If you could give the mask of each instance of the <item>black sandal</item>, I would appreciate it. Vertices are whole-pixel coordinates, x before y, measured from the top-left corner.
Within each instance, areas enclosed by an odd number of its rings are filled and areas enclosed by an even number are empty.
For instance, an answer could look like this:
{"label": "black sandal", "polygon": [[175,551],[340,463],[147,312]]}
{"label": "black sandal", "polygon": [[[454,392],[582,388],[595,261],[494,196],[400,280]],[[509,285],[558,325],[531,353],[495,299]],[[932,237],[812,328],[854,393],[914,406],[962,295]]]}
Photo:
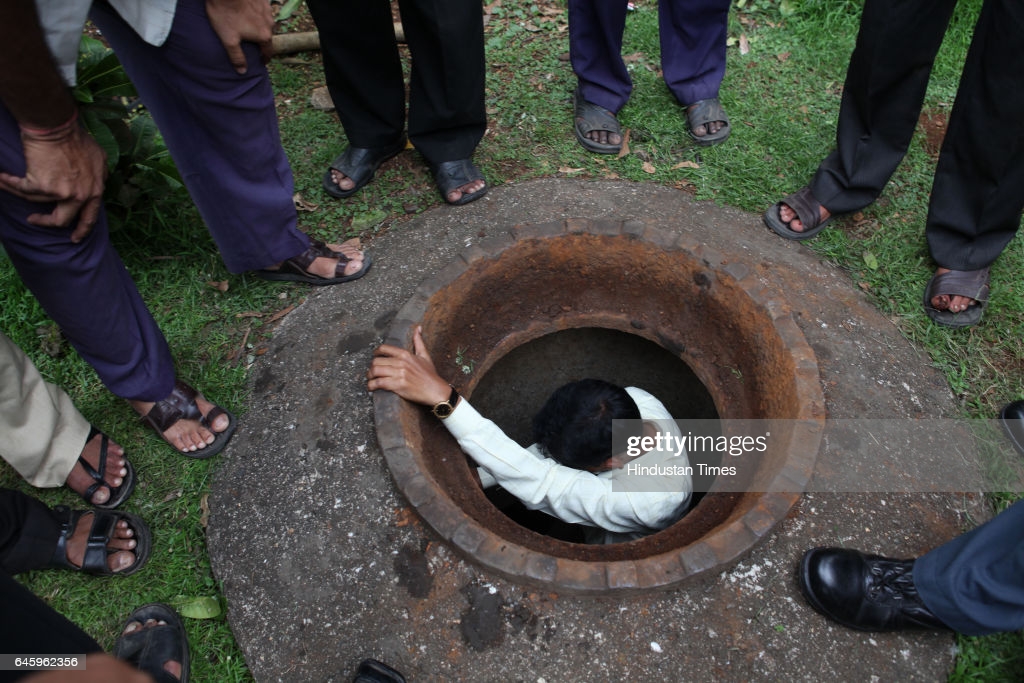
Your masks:
{"label": "black sandal", "polygon": [[[204,416],[196,403],[197,391],[181,380],[176,380],[171,394],[166,398],[155,403],[151,410],[140,419],[155,430],[161,435],[180,420],[197,420],[201,426],[213,433],[215,437],[214,443],[195,451],[178,451],[183,455],[197,459],[207,459],[220,453],[227,444],[234,432],[237,424],[236,418],[222,407],[215,406]],[[228,428],[220,432],[214,431],[212,425],[216,418],[225,414],[229,420]]]}
{"label": "black sandal", "polygon": [[[99,465],[98,469],[89,464],[82,456],[78,457],[78,462],[93,481],[89,488],[84,492],[80,494],[84,501],[89,504],[101,509],[114,509],[124,502],[131,494],[136,484],[135,470],[129,461],[125,459],[126,474],[122,479],[122,484],[117,487],[113,487],[105,481],[109,441],[109,437],[92,425],[86,441],[88,445],[98,434],[101,438]],[[92,497],[102,487],[108,488],[110,495],[107,502],[100,504],[92,503]]]}
{"label": "black sandal", "polygon": [[[581,90],[577,88],[574,99],[574,129],[576,137],[581,146],[588,151],[601,154],[618,154],[622,148],[622,131],[621,126],[615,114],[605,108],[584,99]],[[603,144],[588,138],[587,134],[595,131],[604,131],[619,135],[621,141],[617,144]]]}
{"label": "black sandal", "polygon": [[[363,148],[349,146],[337,157],[333,160],[323,178],[322,184],[325,191],[334,198],[346,198],[353,195],[372,180],[377,169],[386,161],[394,157],[406,148],[406,139],[403,135],[394,145],[378,148]],[[354,182],[354,186],[347,190],[342,190],[334,181],[331,174],[332,169],[342,173]]]}
{"label": "black sandal", "polygon": [[[62,517],[61,530],[54,553],[47,567],[68,569],[92,575],[105,576],[125,576],[135,573],[145,565],[150,556],[152,544],[151,532],[144,522],[138,517],[129,513],[99,510],[91,511],[74,511],[65,506],[56,506],[53,512]],[[126,551],[134,554],[136,562],[123,569],[112,572],[107,563],[108,555],[123,551],[109,549],[107,545],[113,539],[117,522],[125,520],[133,532],[132,539],[136,541],[136,547]],[[81,566],[77,566],[71,563],[67,556],[67,545],[74,533],[79,521],[85,515],[93,515],[86,547]]]}
{"label": "black sandal", "polygon": [[[700,146],[711,146],[723,142],[730,136],[731,128],[729,120],[718,98],[702,99],[685,107],[689,136]],[[718,120],[724,124],[716,133],[699,136],[694,133],[695,128]]]}
{"label": "black sandal", "polygon": [[[822,220],[820,213],[821,206],[811,192],[809,186],[805,186],[796,192],[786,197],[769,208],[763,216],[764,223],[774,232],[781,237],[792,240],[805,240],[814,237],[830,223],[833,217],[832,215]],[[781,219],[780,210],[782,205],[789,206],[793,211],[804,227],[803,231],[795,231],[790,226],[790,222],[786,222]]]}
{"label": "black sandal", "polygon": [[[973,326],[981,321],[989,296],[989,267],[972,271],[961,271],[951,270],[945,273],[935,273],[924,289],[923,306],[928,317],[936,323],[953,328]],[[975,300],[964,311],[956,312],[934,308],[931,303],[932,298],[940,295],[965,297]]]}
{"label": "black sandal", "polygon": [[[159,683],[187,683],[190,675],[190,653],[188,641],[182,620],[170,606],[160,603],[151,603],[134,610],[122,626],[121,635],[115,642],[112,654],[117,658],[148,674]],[[170,660],[181,664],[181,676],[177,679],[164,668],[164,664]],[[125,631],[133,621],[142,627],[125,635]],[[166,622],[145,628],[145,623],[150,620]]]}
{"label": "black sandal", "polygon": [[[363,252],[363,265],[361,269],[349,275],[344,274],[345,268],[351,259],[342,253],[330,249],[321,241],[310,238],[310,246],[305,252],[284,261],[278,269],[263,269],[254,272],[256,276],[266,280],[301,282],[318,286],[334,285],[359,279],[367,273],[372,264],[372,258],[368,252]],[[307,270],[317,257],[338,258],[334,278],[325,278]]]}
{"label": "black sandal", "polygon": [[488,187],[486,183],[480,190],[470,193],[463,192],[462,196],[454,202],[448,200],[448,194],[475,180],[484,180],[482,172],[470,159],[461,159],[431,165],[431,170],[438,188],[444,201],[452,205],[463,205],[478,199],[486,194]]}

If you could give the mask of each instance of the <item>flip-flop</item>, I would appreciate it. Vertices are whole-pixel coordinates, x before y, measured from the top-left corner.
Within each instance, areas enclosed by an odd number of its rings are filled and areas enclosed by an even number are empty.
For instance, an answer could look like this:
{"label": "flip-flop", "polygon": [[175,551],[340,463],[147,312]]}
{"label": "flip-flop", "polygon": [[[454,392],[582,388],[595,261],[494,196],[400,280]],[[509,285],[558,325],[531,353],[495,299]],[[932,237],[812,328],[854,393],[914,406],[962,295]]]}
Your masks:
{"label": "flip-flop", "polygon": [[488,189],[487,185],[475,192],[469,193],[464,192],[460,198],[453,202],[447,199],[448,194],[475,180],[484,180],[483,175],[479,168],[469,159],[460,159],[430,165],[437,186],[444,201],[453,205],[463,205],[476,200],[485,195]]}
{"label": "flip-flop", "polygon": [[[122,484],[116,487],[112,486],[105,481],[109,442],[109,437],[94,426],[90,426],[90,431],[87,437],[86,444],[90,443],[96,436],[101,436],[100,453],[98,468],[95,468],[79,455],[78,462],[94,482],[85,491],[79,494],[86,503],[101,509],[112,509],[117,507],[129,497],[135,487],[136,481],[135,469],[125,457],[125,464],[126,474],[122,478]],[[110,495],[106,503],[98,504],[92,502],[93,495],[102,487],[108,488]]]}
{"label": "flip-flop", "polygon": [[[190,650],[182,619],[170,606],[160,603],[151,603],[134,610],[122,626],[121,635],[115,642],[112,653],[116,658],[131,664],[136,668],[150,675],[158,683],[188,683],[190,672]],[[162,621],[166,624],[140,628],[128,634],[123,633],[131,623],[145,624],[147,620]],[[164,668],[164,664],[170,660],[181,664],[181,676],[177,679]]]}
{"label": "flip-flop", "polygon": [[586,134],[596,131],[604,131],[617,134],[622,138],[622,131],[621,126],[614,113],[598,105],[584,99],[581,90],[577,88],[574,98],[574,128],[576,137],[580,144],[588,151],[601,154],[618,154],[622,148],[622,143],[614,144],[602,144],[588,138]]}
{"label": "flip-flop", "polygon": [[[284,261],[278,269],[264,269],[253,272],[256,276],[264,280],[301,282],[317,286],[323,286],[339,284],[352,281],[361,278],[368,272],[372,265],[372,258],[368,252],[363,252],[363,266],[356,272],[346,275],[345,268],[350,259],[342,253],[331,249],[321,241],[311,238],[309,248],[303,253]],[[325,278],[307,270],[317,257],[337,258],[338,262],[335,270],[335,277]]]}
{"label": "flip-flop", "polygon": [[[709,146],[718,144],[725,141],[731,135],[731,126],[728,118],[718,98],[703,99],[685,106],[689,136],[700,146]],[[694,133],[694,128],[716,121],[723,122],[723,126],[715,133],[699,136]]]}
{"label": "flip-flop", "polygon": [[[139,571],[149,559],[152,546],[152,537],[147,525],[138,517],[129,513],[102,510],[74,511],[65,506],[57,506],[53,510],[56,515],[62,518],[60,535],[48,567],[68,569],[91,575],[104,576],[126,576]],[[136,557],[135,562],[124,569],[112,571],[107,564],[108,555],[120,551],[108,549],[107,545],[114,536],[117,522],[124,520],[133,532],[132,539],[136,541],[136,546],[129,551]],[[85,552],[80,568],[71,563],[67,556],[67,545],[74,533],[80,518],[91,513],[92,519]]]}
{"label": "flip-flop", "polygon": [[[378,148],[364,148],[349,146],[337,157],[333,160],[323,177],[322,185],[325,191],[334,198],[346,198],[353,195],[372,180],[377,169],[386,161],[392,158],[406,148],[406,139],[404,135],[395,144]],[[333,180],[331,174],[332,169],[342,173],[355,183],[353,187],[347,190],[341,189]]]}
{"label": "flip-flop", "polygon": [[[959,328],[972,326],[980,322],[989,296],[989,268],[972,271],[960,271],[952,270],[946,273],[934,274],[925,288],[923,298],[923,306],[928,317],[938,324],[953,328]],[[963,311],[954,313],[948,310],[935,309],[931,303],[931,299],[940,295],[967,297],[976,301]]]}
{"label": "flip-flop", "polygon": [[[196,420],[205,428],[214,434],[215,438],[214,442],[201,449],[194,451],[177,451],[183,455],[197,459],[206,459],[214,456],[221,452],[231,438],[237,425],[236,418],[229,412],[219,406],[215,406],[204,416],[196,403],[197,391],[181,380],[176,380],[171,394],[166,398],[155,403],[147,415],[140,417],[142,421],[150,426],[161,435],[180,420]],[[220,432],[213,431],[212,424],[219,415],[226,415],[230,421],[228,427]]]}
{"label": "flip-flop", "polygon": [[[832,215],[822,221],[820,214],[821,205],[813,196],[809,187],[805,186],[769,208],[763,216],[764,223],[774,232],[781,237],[792,240],[805,240],[814,237],[832,221]],[[804,230],[799,232],[791,229],[788,223],[781,219],[780,210],[782,205],[787,205],[796,213],[796,217],[803,223]]]}

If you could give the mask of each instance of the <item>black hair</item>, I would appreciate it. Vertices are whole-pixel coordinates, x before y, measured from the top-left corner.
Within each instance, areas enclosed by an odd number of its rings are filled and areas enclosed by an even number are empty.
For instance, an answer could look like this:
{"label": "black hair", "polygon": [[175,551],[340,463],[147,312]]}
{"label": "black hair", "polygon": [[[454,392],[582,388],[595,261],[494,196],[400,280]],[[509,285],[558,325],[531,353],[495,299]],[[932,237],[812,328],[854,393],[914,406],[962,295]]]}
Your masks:
{"label": "black hair", "polygon": [[612,434],[613,420],[626,419],[641,420],[641,415],[636,404],[624,388],[599,379],[586,379],[564,385],[555,391],[533,419],[533,439],[547,455],[561,464],[578,469],[586,469],[600,465],[612,457]]}

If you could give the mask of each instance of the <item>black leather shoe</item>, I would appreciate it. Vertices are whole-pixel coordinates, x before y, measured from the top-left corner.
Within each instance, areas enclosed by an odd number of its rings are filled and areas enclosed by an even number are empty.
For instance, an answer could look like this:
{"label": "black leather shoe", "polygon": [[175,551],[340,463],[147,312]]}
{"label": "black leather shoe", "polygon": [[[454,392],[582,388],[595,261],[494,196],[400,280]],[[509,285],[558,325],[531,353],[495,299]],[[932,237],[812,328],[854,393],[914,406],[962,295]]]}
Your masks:
{"label": "black leather shoe", "polygon": [[896,560],[840,548],[816,548],[806,552],[800,566],[799,580],[801,589],[809,603],[819,612],[849,628],[868,631],[893,631],[907,629],[929,629],[950,630],[922,602],[914,585],[912,573],[913,560]]}
{"label": "black leather shoe", "polygon": [[1024,400],[1018,400],[1009,404],[1002,409],[1000,416],[1002,424],[1012,443],[1018,452],[1024,455]]}

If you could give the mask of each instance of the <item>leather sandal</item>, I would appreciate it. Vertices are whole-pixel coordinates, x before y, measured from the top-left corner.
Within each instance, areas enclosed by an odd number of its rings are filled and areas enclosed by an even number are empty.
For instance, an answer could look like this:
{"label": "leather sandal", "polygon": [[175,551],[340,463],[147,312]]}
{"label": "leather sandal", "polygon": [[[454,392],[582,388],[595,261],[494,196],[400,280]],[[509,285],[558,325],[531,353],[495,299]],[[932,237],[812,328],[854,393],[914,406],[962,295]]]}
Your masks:
{"label": "leather sandal", "polygon": [[[135,487],[136,481],[135,469],[129,461],[125,459],[126,474],[122,478],[122,484],[116,487],[112,486],[105,481],[109,443],[109,437],[92,425],[86,441],[87,445],[97,436],[101,436],[100,452],[98,468],[95,468],[80,455],[78,459],[78,463],[94,482],[85,491],[79,494],[86,503],[101,509],[112,509],[117,507],[129,497]],[[100,488],[108,488],[110,496],[105,503],[97,504],[92,502],[92,498]]]}
{"label": "leather sandal", "polygon": [[459,159],[461,160],[448,161],[430,165],[437,186],[444,201],[453,205],[463,205],[476,200],[486,194],[488,188],[486,184],[480,190],[470,193],[463,192],[462,196],[454,202],[448,200],[448,194],[471,182],[484,179],[481,170],[469,159]]}
{"label": "leather sandal", "polygon": [[[152,542],[150,530],[140,518],[129,513],[100,510],[88,511],[74,511],[65,506],[56,506],[53,512],[62,518],[60,535],[48,567],[68,569],[92,575],[105,576],[125,576],[135,573],[143,567],[150,557]],[[107,564],[108,555],[123,551],[109,549],[108,544],[114,537],[117,522],[125,520],[133,532],[132,539],[136,541],[136,546],[129,550],[135,557],[135,562],[124,569],[112,571]],[[74,534],[79,521],[85,515],[93,515],[85,552],[80,567],[71,563],[67,555],[69,541]]]}
{"label": "leather sandal", "polygon": [[[763,216],[764,223],[774,232],[781,237],[792,240],[802,240],[809,239],[815,236],[831,222],[832,215],[822,221],[820,213],[821,205],[813,196],[808,185],[795,192],[769,208]],[[804,227],[803,231],[796,231],[791,229],[788,222],[781,220],[780,211],[782,205],[790,206]]]}
{"label": "leather sandal", "polygon": [[[406,139],[404,134],[395,144],[378,148],[364,148],[349,146],[337,157],[333,160],[323,178],[322,184],[325,191],[334,198],[346,198],[353,195],[372,180],[377,169],[386,161],[392,158],[406,148]],[[331,176],[331,170],[339,171],[354,182],[354,186],[347,190],[341,189]]]}
{"label": "leather sandal", "polygon": [[[158,683],[187,683],[190,675],[190,648],[182,619],[170,606],[160,603],[151,603],[134,610],[122,626],[121,635],[115,642],[112,653],[117,658],[148,674]],[[181,678],[176,678],[163,667],[168,660],[181,664]],[[141,627],[129,633],[124,633],[131,623],[138,623]],[[150,620],[166,623],[145,627],[145,623]]]}
{"label": "leather sandal", "polygon": [[[181,380],[176,380],[171,394],[166,398],[155,403],[147,415],[140,417],[142,421],[150,426],[161,435],[180,420],[196,420],[202,426],[214,434],[215,438],[213,443],[195,451],[179,451],[185,456],[197,459],[207,459],[221,452],[232,436],[237,425],[236,418],[222,407],[215,406],[204,416],[196,403],[197,391]],[[213,431],[212,424],[219,415],[226,415],[229,419],[229,426],[221,432]]]}
{"label": "leather sandal", "polygon": [[601,154],[618,154],[622,148],[622,142],[615,144],[603,144],[588,138],[587,134],[596,131],[603,131],[616,134],[622,139],[622,131],[621,126],[614,113],[594,103],[585,100],[579,88],[577,88],[574,99],[574,129],[576,137],[581,146],[588,151]]}
{"label": "leather sandal", "polygon": [[[718,98],[717,97],[697,101],[685,107],[689,135],[700,146],[709,146],[718,144],[725,141],[731,135],[731,128],[729,120]],[[703,136],[699,136],[694,133],[695,128],[716,121],[724,123],[716,133],[709,133]]]}
{"label": "leather sandal", "polygon": [[[372,258],[368,252],[363,252],[363,265],[361,269],[349,275],[345,275],[345,267],[351,259],[341,252],[332,250],[321,241],[310,238],[310,247],[302,253],[284,261],[278,269],[263,269],[254,272],[256,276],[266,280],[277,281],[288,281],[301,282],[318,286],[334,285],[359,279],[367,273],[372,264]],[[317,257],[333,258],[338,260],[334,277],[325,278],[307,270]]]}
{"label": "leather sandal", "polygon": [[[972,271],[959,271],[953,270],[941,274],[937,273],[932,276],[924,290],[923,305],[926,313],[931,320],[941,325],[954,328],[971,326],[980,322],[989,296],[989,268]],[[931,299],[940,295],[967,297],[976,301],[963,311],[955,312],[933,308]]]}

